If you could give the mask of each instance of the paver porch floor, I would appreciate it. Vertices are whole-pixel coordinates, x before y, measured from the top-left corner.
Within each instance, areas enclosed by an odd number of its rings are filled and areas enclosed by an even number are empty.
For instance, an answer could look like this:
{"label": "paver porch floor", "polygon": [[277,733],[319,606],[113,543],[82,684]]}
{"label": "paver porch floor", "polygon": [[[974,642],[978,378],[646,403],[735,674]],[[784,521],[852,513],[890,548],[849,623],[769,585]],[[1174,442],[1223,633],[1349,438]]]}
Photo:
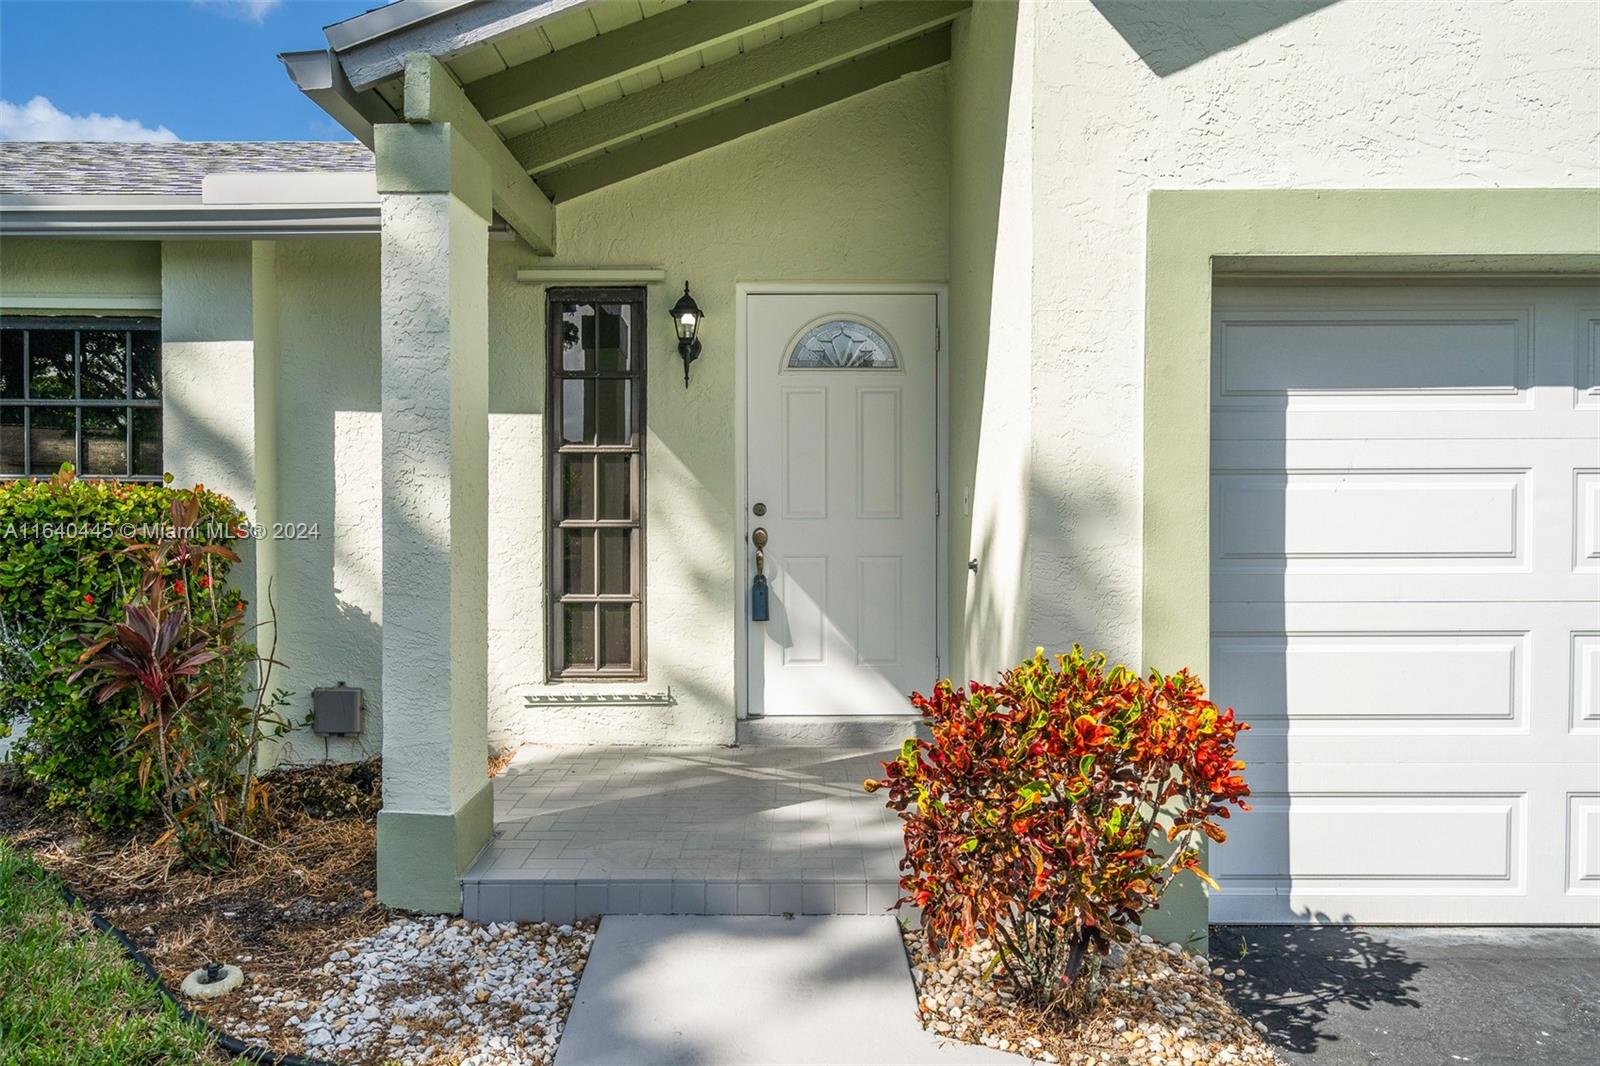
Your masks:
{"label": "paver porch floor", "polygon": [[753,746],[733,748],[524,748],[494,783],[495,827],[491,843],[463,876],[465,916],[476,920],[565,921],[597,914],[861,914],[885,912],[899,895],[897,865],[902,849],[899,821],[878,796],[862,791],[863,779],[881,775],[880,762],[895,755],[894,748]]}

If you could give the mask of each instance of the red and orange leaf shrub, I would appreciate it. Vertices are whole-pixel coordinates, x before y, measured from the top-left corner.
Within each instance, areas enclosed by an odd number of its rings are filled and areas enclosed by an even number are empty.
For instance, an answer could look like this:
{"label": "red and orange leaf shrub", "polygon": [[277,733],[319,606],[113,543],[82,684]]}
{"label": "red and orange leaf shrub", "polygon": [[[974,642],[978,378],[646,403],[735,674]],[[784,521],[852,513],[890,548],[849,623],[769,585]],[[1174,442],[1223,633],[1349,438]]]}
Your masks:
{"label": "red and orange leaf shrub", "polygon": [[1187,672],[1145,677],[1075,645],[1070,654],[1047,660],[1042,649],[991,686],[975,682],[963,690],[941,681],[931,696],[911,697],[931,731],[932,742],[909,738],[881,780],[866,781],[867,791],[887,790],[889,806],[902,814],[905,843],[901,902],[921,907],[923,926],[934,950],[963,947],[978,939],[992,939],[1020,998],[1038,1008],[1075,1010],[1085,1003],[1097,959],[1115,942],[1131,940],[1141,915],[1155,906],[1175,876],[1186,870],[1211,883],[1201,867],[1200,836],[1222,842],[1230,804],[1248,810],[1234,740],[1245,725],[1207,699],[1200,681]]}

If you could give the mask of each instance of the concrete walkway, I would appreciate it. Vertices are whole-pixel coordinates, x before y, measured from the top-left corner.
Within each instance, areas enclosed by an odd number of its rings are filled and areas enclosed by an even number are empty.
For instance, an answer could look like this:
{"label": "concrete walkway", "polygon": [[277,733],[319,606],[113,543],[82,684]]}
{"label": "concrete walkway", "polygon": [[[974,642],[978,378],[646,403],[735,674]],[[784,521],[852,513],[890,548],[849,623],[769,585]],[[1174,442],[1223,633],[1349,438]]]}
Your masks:
{"label": "concrete walkway", "polygon": [[914,989],[896,921],[889,916],[766,917],[612,916],[603,919],[559,1047],[555,1066],[791,1066],[795,1064],[929,1064],[1017,1066],[1029,1060],[984,1048],[938,1041],[917,1024]]}
{"label": "concrete walkway", "polygon": [[1247,974],[1243,980],[1228,980],[1229,998],[1243,1014],[1268,1026],[1268,1038],[1287,1062],[1332,1066],[1387,1064],[1413,1066],[1591,1066],[1600,1060],[1600,929],[1498,928],[1262,927],[1212,927],[1211,954],[1216,963]]}

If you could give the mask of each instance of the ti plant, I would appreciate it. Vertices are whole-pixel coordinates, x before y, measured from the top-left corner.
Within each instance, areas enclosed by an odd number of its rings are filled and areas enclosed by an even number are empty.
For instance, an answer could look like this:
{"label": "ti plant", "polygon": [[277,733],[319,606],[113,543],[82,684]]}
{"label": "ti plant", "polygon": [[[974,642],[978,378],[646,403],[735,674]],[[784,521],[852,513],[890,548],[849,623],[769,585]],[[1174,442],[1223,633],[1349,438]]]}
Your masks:
{"label": "ti plant", "polygon": [[1222,841],[1230,806],[1249,809],[1234,740],[1246,726],[1205,698],[1203,685],[1187,671],[1145,678],[1078,647],[1051,662],[1041,650],[990,686],[975,682],[961,690],[943,680],[930,696],[911,697],[931,731],[932,741],[908,739],[897,760],[884,763],[885,777],[865,782],[868,791],[884,790],[903,821],[902,900],[919,907],[931,948],[942,950],[989,938],[1020,1000],[1040,1009],[1076,1011],[1087,1003],[1098,960],[1115,942],[1126,942],[1177,874],[1187,870],[1216,887],[1201,867],[1201,838]]}
{"label": "ti plant", "polygon": [[100,705],[131,689],[138,719],[130,747],[137,753],[139,785],[152,788],[168,828],[162,839],[174,839],[188,862],[213,867],[227,862],[233,840],[245,840],[244,825],[265,798],[253,774],[259,741],[288,727],[275,713],[283,694],[266,690],[273,660],[260,658],[246,637],[244,598],[213,580],[213,560],[237,561],[237,554],[224,545],[197,542],[190,536],[198,516],[193,500],[175,499],[171,508],[172,524],[160,539],[125,549],[140,562],[141,580],[121,619],[80,640],[85,647],[71,680],[86,679]]}

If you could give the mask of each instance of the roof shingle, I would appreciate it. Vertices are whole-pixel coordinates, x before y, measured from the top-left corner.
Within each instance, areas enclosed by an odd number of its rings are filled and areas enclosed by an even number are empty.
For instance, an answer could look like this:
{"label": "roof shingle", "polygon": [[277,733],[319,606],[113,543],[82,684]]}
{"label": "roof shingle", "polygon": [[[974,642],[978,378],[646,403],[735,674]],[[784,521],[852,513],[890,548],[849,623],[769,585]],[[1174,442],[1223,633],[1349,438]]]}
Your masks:
{"label": "roof shingle", "polygon": [[291,141],[261,142],[44,142],[0,141],[0,194],[69,195],[89,194],[200,195],[203,176],[220,172],[328,172],[372,170],[374,165],[371,151],[359,142]]}

